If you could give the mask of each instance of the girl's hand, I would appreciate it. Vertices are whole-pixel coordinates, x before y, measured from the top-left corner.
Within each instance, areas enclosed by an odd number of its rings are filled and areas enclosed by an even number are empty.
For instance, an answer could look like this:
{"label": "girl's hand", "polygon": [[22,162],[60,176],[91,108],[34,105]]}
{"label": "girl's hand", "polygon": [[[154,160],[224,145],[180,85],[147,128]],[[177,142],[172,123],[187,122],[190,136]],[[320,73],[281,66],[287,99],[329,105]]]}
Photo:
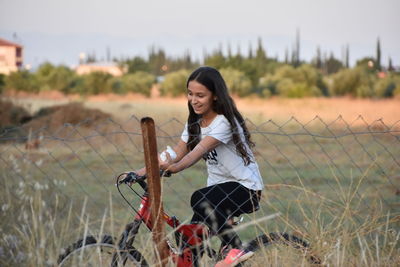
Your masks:
{"label": "girl's hand", "polygon": [[159,161],[160,169],[164,170],[164,171],[169,173],[170,174],[175,173],[177,172],[176,168],[176,164],[171,156],[167,151],[165,154],[166,160],[164,161],[163,162],[160,158]]}
{"label": "girl's hand", "polygon": [[143,168],[136,170],[132,171],[135,173],[140,176],[142,176],[146,174],[146,170],[144,166]]}
{"label": "girl's hand", "polygon": [[173,161],[169,153],[165,151],[166,152],[162,152],[165,153],[165,158],[167,158],[163,161],[160,157],[159,155],[159,157],[158,160],[159,158],[159,163],[160,169],[165,170],[167,170],[170,166],[171,165],[173,164]]}

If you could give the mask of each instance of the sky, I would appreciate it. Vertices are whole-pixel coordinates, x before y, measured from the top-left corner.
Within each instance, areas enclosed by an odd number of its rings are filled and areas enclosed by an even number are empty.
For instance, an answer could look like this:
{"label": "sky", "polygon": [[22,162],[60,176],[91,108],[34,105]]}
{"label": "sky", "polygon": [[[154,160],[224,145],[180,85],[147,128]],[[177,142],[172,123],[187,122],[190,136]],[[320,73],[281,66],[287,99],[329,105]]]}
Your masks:
{"label": "sky", "polygon": [[285,50],[292,51],[296,36],[296,30],[300,31],[300,59],[309,61],[315,55],[318,45],[326,55],[333,53],[338,60],[343,58],[343,48],[348,44],[350,51],[350,61],[353,65],[357,59],[367,56],[375,56],[377,40],[381,40],[382,64],[386,66],[390,56],[395,66],[400,66],[400,0],[278,0],[204,0],[200,1],[184,0],[47,0],[0,0],[0,37],[22,44],[24,48],[24,63],[36,66],[46,61],[56,64],[64,64],[71,66],[78,64],[80,53],[95,53],[98,59],[106,59],[108,53],[117,58],[140,56],[146,57],[151,46],[163,48],[169,56],[181,56],[188,50],[195,59],[202,60],[205,51],[210,52],[220,47],[226,52],[229,45],[234,53],[238,51],[247,56],[249,49],[255,49],[259,37],[269,56],[284,60]]}

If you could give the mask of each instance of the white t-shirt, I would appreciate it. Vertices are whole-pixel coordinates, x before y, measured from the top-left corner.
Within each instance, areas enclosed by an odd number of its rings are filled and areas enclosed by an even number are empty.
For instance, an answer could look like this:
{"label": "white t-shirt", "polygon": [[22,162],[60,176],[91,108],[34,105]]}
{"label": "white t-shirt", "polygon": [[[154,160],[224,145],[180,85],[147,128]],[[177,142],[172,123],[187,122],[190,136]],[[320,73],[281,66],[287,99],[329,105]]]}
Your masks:
{"label": "white t-shirt", "polygon": [[[247,150],[252,161],[249,165],[245,166],[242,158],[236,151],[236,147],[232,138],[232,131],[229,122],[224,115],[217,115],[207,128],[201,128],[201,139],[207,136],[213,137],[221,142],[216,148],[209,152],[204,156],[207,165],[208,175],[207,185],[209,186],[232,181],[237,182],[250,189],[255,190],[263,190],[263,183],[257,163],[255,162],[253,153],[246,143],[243,131],[237,122],[241,139],[244,143]],[[181,139],[186,143],[188,142],[189,136],[186,123]]]}

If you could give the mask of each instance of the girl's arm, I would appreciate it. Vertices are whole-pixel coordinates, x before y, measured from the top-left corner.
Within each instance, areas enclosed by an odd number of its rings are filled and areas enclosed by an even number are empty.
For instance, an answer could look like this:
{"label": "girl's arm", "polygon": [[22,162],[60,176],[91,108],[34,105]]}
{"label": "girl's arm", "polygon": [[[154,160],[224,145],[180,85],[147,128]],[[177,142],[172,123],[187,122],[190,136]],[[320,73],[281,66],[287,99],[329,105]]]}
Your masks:
{"label": "girl's arm", "polygon": [[[181,171],[191,166],[196,163],[200,159],[201,159],[203,155],[207,153],[219,145],[221,141],[209,136],[207,136],[199,142],[193,150],[185,154],[182,158],[178,160],[178,156],[175,161],[171,162],[169,155],[167,155],[169,166],[162,166],[168,171],[172,173],[176,173]],[[181,141],[185,146],[186,148],[186,144],[182,141]],[[176,151],[177,155],[179,153]]]}
{"label": "girl's arm", "polygon": [[[181,140],[173,147],[173,149],[177,156],[174,160],[171,160],[170,157],[167,156],[168,160],[166,163],[162,162],[159,157],[159,165],[161,169],[165,169],[170,165],[173,163],[180,161],[187,153],[188,155],[188,150],[186,146],[186,143]],[[146,169],[144,166],[143,168],[136,170],[135,169],[135,173],[141,176],[145,175],[146,173]]]}
{"label": "girl's arm", "polygon": [[177,157],[171,162],[174,163],[179,162],[184,156],[188,154],[189,151],[188,151],[186,143],[181,140],[180,140],[177,145],[173,147],[173,149],[177,155]]}

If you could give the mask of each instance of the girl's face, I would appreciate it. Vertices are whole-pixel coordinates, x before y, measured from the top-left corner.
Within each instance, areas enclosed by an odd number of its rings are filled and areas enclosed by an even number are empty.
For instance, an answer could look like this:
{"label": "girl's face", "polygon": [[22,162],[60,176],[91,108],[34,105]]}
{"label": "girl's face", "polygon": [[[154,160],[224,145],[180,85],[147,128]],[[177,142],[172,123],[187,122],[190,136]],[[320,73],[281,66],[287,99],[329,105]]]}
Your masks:
{"label": "girl's face", "polygon": [[204,117],[211,114],[215,113],[216,112],[212,109],[213,101],[217,99],[216,98],[213,94],[208,88],[201,84],[196,81],[190,81],[188,84],[188,93],[187,97],[190,104],[193,108],[195,113]]}

